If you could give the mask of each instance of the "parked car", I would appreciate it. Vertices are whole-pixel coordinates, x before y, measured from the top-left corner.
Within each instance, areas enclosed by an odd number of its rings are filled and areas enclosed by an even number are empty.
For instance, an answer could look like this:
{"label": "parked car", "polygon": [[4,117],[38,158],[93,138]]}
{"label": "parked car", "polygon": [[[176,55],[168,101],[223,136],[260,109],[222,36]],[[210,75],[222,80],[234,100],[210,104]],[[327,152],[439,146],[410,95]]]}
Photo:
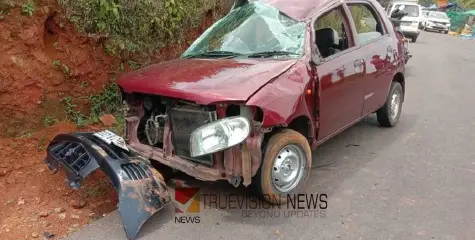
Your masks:
{"label": "parked car", "polygon": [[424,24],[424,30],[427,31],[434,31],[441,32],[447,34],[449,31],[451,25],[450,20],[446,13],[445,12],[433,11],[429,11]]}
{"label": "parked car", "polygon": [[428,14],[429,14],[430,10],[422,10],[421,13],[422,11],[420,29],[423,29],[424,28],[426,19]]}
{"label": "parked car", "polygon": [[[135,238],[142,224],[171,200],[161,173],[151,167],[151,162],[158,162],[201,180],[210,181],[226,180],[234,186],[250,186],[254,193],[270,203],[279,204],[285,203],[289,194],[300,193],[309,177],[312,164],[312,150],[329,139],[371,114],[375,113],[380,124],[385,127],[395,127],[399,120],[405,93],[405,61],[403,40],[397,34],[381,6],[374,0],[330,0],[326,1],[302,0],[262,0],[235,4],[233,10],[203,33],[178,59],[157,64],[123,75],[118,81],[123,97],[126,124],[125,139],[111,132],[60,134],[49,144],[46,162],[54,172],[61,166],[66,170],[70,186],[78,189],[81,181],[96,169],[103,169],[111,179],[119,195],[119,209],[128,238]],[[374,18],[374,27],[357,24],[361,18]]]}
{"label": "parked car", "polygon": [[397,9],[401,6],[405,6],[403,11],[407,14],[401,21],[400,29],[406,37],[411,39],[412,42],[416,42],[418,37],[420,33],[420,25],[422,25],[422,13],[421,6],[415,2],[398,1],[390,3],[387,8],[387,13],[389,17],[393,11]]}

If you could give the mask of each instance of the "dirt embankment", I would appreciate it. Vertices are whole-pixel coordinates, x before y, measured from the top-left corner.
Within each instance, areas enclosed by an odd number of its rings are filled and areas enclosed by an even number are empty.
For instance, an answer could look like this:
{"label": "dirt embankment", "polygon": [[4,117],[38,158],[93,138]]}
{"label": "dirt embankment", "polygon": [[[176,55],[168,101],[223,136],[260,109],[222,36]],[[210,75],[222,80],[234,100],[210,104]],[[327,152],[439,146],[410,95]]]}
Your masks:
{"label": "dirt embankment", "polygon": [[[95,173],[86,180],[80,190],[74,192],[65,183],[65,176],[62,171],[52,175],[43,162],[46,146],[55,135],[60,133],[78,131],[75,125],[61,122],[67,115],[65,107],[61,102],[62,98],[71,97],[79,110],[86,113],[88,109],[88,96],[98,92],[118,74],[122,60],[108,56],[100,42],[77,33],[74,26],[64,16],[55,0],[36,1],[36,8],[32,16],[21,15],[21,6],[12,9],[10,15],[4,15],[0,23],[0,191],[0,239],[52,239],[69,233],[115,209],[117,202],[116,192],[103,173]],[[196,37],[213,22],[213,13],[209,12],[200,28],[188,33],[188,39],[182,44],[168,47],[146,60],[147,63],[168,60],[181,54]],[[45,126],[45,119],[58,119],[60,123],[50,127]],[[81,131],[98,131],[102,126],[88,126]]]}
{"label": "dirt embankment", "polygon": [[48,116],[60,119],[64,119],[65,109],[60,103],[60,99],[70,96],[82,107],[87,103],[87,99],[80,99],[90,93],[94,93],[101,89],[109,80],[110,68],[114,66],[112,58],[106,55],[102,47],[89,39],[76,33],[73,25],[63,18],[57,5],[53,3],[47,2],[42,5],[38,2],[33,16],[22,16],[20,8],[14,8],[10,15],[4,17],[0,24],[0,108],[2,113],[0,117],[0,136],[13,136],[37,129],[43,125],[42,121],[44,117]]}

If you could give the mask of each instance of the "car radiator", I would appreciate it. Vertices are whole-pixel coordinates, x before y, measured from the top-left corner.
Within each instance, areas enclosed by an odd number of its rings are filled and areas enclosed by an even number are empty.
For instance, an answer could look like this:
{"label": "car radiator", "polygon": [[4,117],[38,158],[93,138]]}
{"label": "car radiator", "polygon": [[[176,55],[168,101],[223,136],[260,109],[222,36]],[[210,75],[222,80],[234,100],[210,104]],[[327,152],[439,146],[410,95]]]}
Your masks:
{"label": "car radiator", "polygon": [[210,166],[214,165],[213,153],[211,154],[195,158],[190,157],[190,137],[192,132],[198,128],[206,124],[217,120],[217,116],[216,111],[208,111],[201,109],[192,109],[180,107],[173,107],[169,113],[172,129],[172,135],[173,143],[175,154],[185,159],[202,164]]}

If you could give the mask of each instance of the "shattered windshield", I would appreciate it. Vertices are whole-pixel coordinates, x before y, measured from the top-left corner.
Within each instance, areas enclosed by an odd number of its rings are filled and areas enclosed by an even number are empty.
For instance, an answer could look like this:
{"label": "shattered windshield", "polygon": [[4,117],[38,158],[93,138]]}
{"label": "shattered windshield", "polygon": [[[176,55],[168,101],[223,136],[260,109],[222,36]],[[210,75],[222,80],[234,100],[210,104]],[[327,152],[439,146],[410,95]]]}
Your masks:
{"label": "shattered windshield", "polygon": [[277,9],[261,2],[253,2],[244,5],[234,10],[213,25],[207,30],[183,53],[182,58],[187,58],[201,56],[235,56],[246,55],[250,57],[253,55],[266,54],[264,56],[280,56],[299,57],[303,52],[303,48],[305,33],[305,23],[294,20],[286,16]]}

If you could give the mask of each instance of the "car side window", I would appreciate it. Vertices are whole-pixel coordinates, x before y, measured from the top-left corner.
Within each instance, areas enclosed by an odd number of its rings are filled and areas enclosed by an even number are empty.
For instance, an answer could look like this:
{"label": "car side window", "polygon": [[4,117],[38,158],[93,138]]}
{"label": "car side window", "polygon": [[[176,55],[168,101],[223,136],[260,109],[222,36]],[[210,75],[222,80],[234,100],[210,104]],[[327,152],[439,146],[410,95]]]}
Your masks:
{"label": "car side window", "polygon": [[356,27],[357,35],[356,37],[358,44],[362,45],[375,39],[385,35],[385,30],[383,24],[380,19],[378,14],[376,12],[370,5],[363,3],[355,3],[353,4],[348,4],[348,5]]}
{"label": "car side window", "polygon": [[348,36],[349,28],[342,7],[338,7],[330,11],[317,18],[314,24],[315,34],[315,42],[322,57],[326,58],[333,55],[345,50],[349,48],[349,41]]}

